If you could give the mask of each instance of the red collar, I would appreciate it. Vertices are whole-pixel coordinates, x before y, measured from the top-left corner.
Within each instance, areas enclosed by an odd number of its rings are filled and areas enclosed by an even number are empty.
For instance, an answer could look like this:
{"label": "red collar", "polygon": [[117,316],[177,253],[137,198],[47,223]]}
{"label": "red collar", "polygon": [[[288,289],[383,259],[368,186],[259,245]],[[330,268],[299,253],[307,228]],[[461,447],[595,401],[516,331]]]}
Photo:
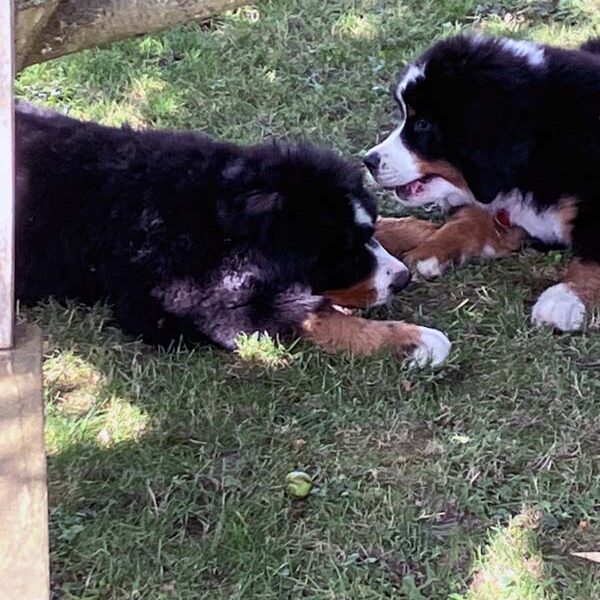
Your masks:
{"label": "red collar", "polygon": [[495,219],[498,223],[504,227],[509,228],[513,225],[512,224],[509,211],[505,209],[499,209],[495,215]]}

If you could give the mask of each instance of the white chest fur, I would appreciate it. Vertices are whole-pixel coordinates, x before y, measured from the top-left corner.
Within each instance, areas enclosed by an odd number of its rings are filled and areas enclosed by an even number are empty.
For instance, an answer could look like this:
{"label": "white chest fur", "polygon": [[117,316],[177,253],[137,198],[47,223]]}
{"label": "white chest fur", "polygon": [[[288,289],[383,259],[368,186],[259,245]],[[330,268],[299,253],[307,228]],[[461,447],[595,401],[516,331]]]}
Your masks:
{"label": "white chest fur", "polygon": [[568,244],[568,230],[562,214],[560,205],[541,210],[533,203],[531,193],[523,194],[516,189],[509,193],[499,195],[491,204],[487,205],[487,210],[493,213],[503,210],[509,214],[511,223],[521,227],[531,236],[549,244]]}

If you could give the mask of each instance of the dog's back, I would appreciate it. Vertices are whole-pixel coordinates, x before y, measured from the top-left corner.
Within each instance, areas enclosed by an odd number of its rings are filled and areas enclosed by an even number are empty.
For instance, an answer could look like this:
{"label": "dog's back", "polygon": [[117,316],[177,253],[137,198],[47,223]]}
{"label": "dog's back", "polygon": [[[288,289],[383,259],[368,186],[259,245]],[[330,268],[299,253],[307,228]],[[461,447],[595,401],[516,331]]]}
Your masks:
{"label": "dog's back", "polygon": [[600,55],[600,36],[595,38],[591,38],[581,45],[581,50],[594,54]]}
{"label": "dog's back", "polygon": [[[203,136],[165,132],[136,132],[129,128],[110,128],[74,119],[18,102],[16,116],[17,163],[17,252],[16,279],[18,296],[27,303],[48,296],[80,298],[85,301],[95,301],[109,292],[100,282],[110,282],[110,291],[114,290],[113,284],[120,276],[118,268],[127,266],[127,278],[131,279],[132,252],[138,253],[141,262],[150,257],[142,257],[145,237],[158,243],[167,215],[171,231],[170,246],[161,249],[161,261],[179,261],[181,255],[177,251],[177,230],[190,231],[190,220],[201,219],[207,258],[212,244],[220,245],[218,239],[210,240],[215,211],[208,194],[198,198],[198,181],[205,180],[211,163],[225,147]],[[179,174],[173,182],[173,172]],[[108,271],[99,274],[98,268]]]}

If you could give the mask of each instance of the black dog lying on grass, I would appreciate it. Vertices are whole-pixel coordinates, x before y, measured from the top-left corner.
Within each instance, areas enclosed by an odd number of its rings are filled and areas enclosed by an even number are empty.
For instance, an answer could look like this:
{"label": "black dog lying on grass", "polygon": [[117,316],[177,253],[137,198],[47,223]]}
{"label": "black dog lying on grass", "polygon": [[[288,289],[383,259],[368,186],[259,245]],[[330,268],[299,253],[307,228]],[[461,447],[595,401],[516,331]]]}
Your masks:
{"label": "black dog lying on grass", "polygon": [[107,299],[122,330],[152,343],[166,344],[182,335],[186,340],[208,339],[227,349],[235,349],[239,333],[266,332],[275,337],[301,333],[330,350],[348,350],[365,354],[385,348],[414,354],[417,364],[443,362],[450,344],[441,332],[402,323],[371,322],[332,310],[332,303],[357,308],[382,304],[410,282],[409,270],[373,240],[377,204],[363,186],[362,170],[327,151],[303,144],[272,143],[249,147],[217,142],[199,134],[103,127],[19,103],[16,116],[17,158],[17,187],[16,282],[18,298],[29,304],[45,297],[76,298],[89,303]]}

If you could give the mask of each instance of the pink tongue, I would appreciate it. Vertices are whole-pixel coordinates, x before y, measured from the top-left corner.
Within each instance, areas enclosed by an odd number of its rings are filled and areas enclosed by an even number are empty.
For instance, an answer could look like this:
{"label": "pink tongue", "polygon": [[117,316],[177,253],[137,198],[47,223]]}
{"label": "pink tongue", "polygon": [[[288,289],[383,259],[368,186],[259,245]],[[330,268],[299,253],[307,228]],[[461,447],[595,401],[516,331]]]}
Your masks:
{"label": "pink tongue", "polygon": [[401,186],[401,190],[403,194],[410,196],[416,195],[423,190],[423,184],[420,180],[416,180],[404,186]]}

